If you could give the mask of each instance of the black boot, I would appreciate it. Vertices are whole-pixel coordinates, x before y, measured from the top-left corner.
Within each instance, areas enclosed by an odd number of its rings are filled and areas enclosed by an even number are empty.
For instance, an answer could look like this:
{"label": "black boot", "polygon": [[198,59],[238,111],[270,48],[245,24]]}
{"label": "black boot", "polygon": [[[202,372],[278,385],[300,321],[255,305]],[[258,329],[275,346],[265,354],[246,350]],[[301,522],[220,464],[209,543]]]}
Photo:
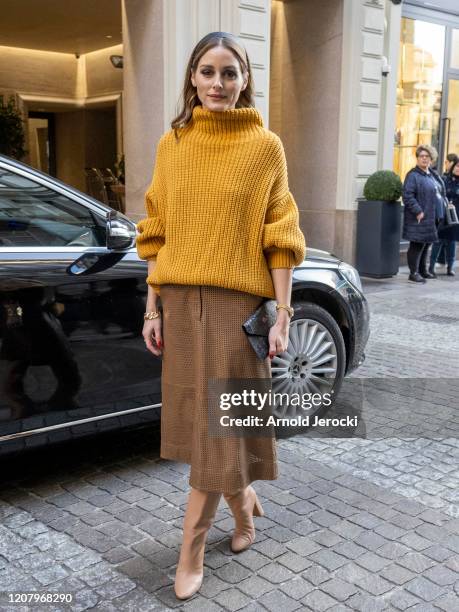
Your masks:
{"label": "black boot", "polygon": [[410,273],[409,276],[408,280],[414,282],[420,283],[424,283],[427,281],[417,272],[413,273]]}
{"label": "black boot", "polygon": [[437,276],[431,267],[430,269],[429,267],[429,271],[425,270],[420,271],[420,276],[425,279],[433,279],[437,278]]}
{"label": "black boot", "polygon": [[447,275],[450,276],[455,276],[455,273],[452,266],[448,266],[447,269]]}

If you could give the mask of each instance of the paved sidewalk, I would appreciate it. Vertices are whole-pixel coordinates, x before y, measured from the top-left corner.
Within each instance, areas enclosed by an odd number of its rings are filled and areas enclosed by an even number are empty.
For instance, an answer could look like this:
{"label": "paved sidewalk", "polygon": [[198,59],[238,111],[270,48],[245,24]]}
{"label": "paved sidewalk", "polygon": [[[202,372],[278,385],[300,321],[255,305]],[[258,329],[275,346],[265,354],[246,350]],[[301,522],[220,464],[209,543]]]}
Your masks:
{"label": "paved sidewalk", "polygon": [[[372,313],[372,330],[365,363],[348,383],[365,389],[366,438],[325,438],[303,434],[279,441],[280,479],[255,483],[266,516],[255,519],[258,539],[250,549],[235,556],[228,547],[233,522],[223,500],[208,538],[205,579],[201,592],[185,603],[175,599],[172,586],[181,537],[182,520],[188,488],[188,466],[159,459],[159,431],[155,429],[76,443],[1,464],[3,477],[0,491],[0,610],[249,610],[375,611],[384,610],[459,610],[459,443],[457,434],[459,397],[459,278],[441,277],[422,286],[408,284],[404,270],[396,279],[364,282]],[[72,604],[9,604],[7,593],[72,593]],[[380,393],[378,405],[368,405],[373,394]],[[414,390],[403,396],[404,383]],[[418,434],[407,435],[414,423]]]}

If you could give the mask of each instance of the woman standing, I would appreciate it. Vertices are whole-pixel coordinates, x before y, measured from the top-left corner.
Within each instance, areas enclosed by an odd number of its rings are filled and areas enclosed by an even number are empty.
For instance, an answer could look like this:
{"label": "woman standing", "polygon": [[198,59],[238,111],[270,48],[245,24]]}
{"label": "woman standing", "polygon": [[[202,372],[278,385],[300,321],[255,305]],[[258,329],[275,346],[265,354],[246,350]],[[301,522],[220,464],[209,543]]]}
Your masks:
{"label": "woman standing", "polygon": [[444,173],[442,177],[445,180],[448,175],[449,175],[451,171],[453,166],[459,161],[458,155],[454,153],[450,153],[446,155]]}
{"label": "woman standing", "polygon": [[410,241],[407,256],[410,273],[409,280],[414,282],[425,283],[427,278],[435,278],[435,275],[427,270],[426,264],[429,245],[438,240],[437,227],[440,220],[444,215],[444,199],[446,195],[443,181],[434,169],[430,167],[432,162],[432,148],[421,144],[416,150],[416,166],[407,173],[404,183],[403,192],[404,213],[403,238]]}
{"label": "woman standing", "polygon": [[[433,272],[435,263],[436,263],[440,249],[444,246],[446,255],[447,273],[448,276],[455,276],[454,268],[456,255],[456,242],[457,226],[448,233],[448,238],[443,238],[433,245],[431,256],[431,272]],[[459,215],[459,160],[456,160],[451,166],[449,171],[444,179],[447,199],[452,202],[455,206],[457,214]]]}
{"label": "woman standing", "polygon": [[[235,553],[250,547],[255,538],[253,515],[264,514],[251,481],[277,479],[278,473],[275,437],[216,437],[208,431],[207,392],[209,379],[271,378],[270,359],[259,360],[249,344],[241,326],[266,297],[278,300],[277,320],[269,332],[270,357],[285,351],[288,345],[292,268],[305,258],[305,239],[299,227],[299,212],[288,186],[286,162],[282,143],[276,135],[263,127],[262,115],[254,108],[252,72],[246,51],[232,34],[214,31],[203,38],[194,49],[187,65],[183,94],[183,109],[159,141],[152,183],[146,195],[147,218],[139,222],[137,245],[139,256],[148,260],[148,286],[147,311],[143,334],[148,349],[155,355],[163,355],[162,376],[161,457],[190,464],[190,491],[183,524],[183,538],[175,579],[175,593],[180,600],[190,597],[201,587],[206,537],[223,493],[236,521],[231,547]],[[161,297],[162,315],[157,310],[157,296]]]}
{"label": "woman standing", "polygon": [[[448,153],[445,160],[444,172],[442,178],[446,187],[446,180],[453,166],[459,160],[458,156],[454,153]],[[445,241],[442,241],[436,260],[437,263],[444,265],[446,264],[445,247]],[[432,252],[434,251],[435,245],[432,246]],[[429,271],[433,272],[433,268],[432,271],[429,267]],[[454,276],[454,270],[453,273]]]}

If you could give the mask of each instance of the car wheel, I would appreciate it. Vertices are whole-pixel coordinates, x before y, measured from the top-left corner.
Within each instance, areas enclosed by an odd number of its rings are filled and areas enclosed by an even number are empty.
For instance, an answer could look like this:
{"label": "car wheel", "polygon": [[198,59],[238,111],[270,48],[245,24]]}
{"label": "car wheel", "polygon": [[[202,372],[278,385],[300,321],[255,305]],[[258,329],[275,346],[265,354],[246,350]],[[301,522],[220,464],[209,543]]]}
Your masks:
{"label": "car wheel", "polygon": [[[272,380],[272,393],[296,394],[304,396],[304,394],[330,394],[331,401],[319,402],[315,405],[303,407],[301,401],[296,405],[286,401],[273,402],[273,416],[290,420],[307,416],[311,417],[324,413],[338,394],[345,373],[346,355],[343,337],[339,327],[334,318],[323,308],[317,304],[306,302],[292,303],[295,311],[290,323],[288,350],[273,357],[271,364]],[[286,433],[283,427],[277,427],[279,433]]]}

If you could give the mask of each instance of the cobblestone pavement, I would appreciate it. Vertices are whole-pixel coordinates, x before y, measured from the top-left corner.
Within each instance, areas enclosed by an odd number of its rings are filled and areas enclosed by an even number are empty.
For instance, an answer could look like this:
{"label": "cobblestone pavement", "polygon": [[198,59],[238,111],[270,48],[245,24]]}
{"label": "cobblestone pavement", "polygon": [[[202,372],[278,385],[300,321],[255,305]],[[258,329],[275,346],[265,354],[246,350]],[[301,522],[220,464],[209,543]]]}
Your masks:
{"label": "cobblestone pavement", "polygon": [[[204,584],[199,593],[185,603],[174,598],[173,581],[179,550],[183,514],[188,490],[188,465],[159,459],[158,428],[78,442],[1,462],[0,509],[0,610],[248,610],[376,611],[383,610],[459,610],[459,465],[457,374],[459,367],[458,318],[459,280],[440,276],[424,286],[408,285],[404,271],[394,280],[365,282],[372,313],[372,330],[365,363],[348,383],[382,395],[381,405],[362,408],[368,425],[364,435],[356,438],[313,436],[306,433],[278,441],[280,476],[277,481],[258,481],[255,485],[266,515],[255,519],[258,537],[250,549],[237,555],[230,553],[229,542],[233,522],[223,500],[208,538]],[[8,593],[72,593],[72,604],[9,604]],[[400,418],[393,418],[398,404]]]}

